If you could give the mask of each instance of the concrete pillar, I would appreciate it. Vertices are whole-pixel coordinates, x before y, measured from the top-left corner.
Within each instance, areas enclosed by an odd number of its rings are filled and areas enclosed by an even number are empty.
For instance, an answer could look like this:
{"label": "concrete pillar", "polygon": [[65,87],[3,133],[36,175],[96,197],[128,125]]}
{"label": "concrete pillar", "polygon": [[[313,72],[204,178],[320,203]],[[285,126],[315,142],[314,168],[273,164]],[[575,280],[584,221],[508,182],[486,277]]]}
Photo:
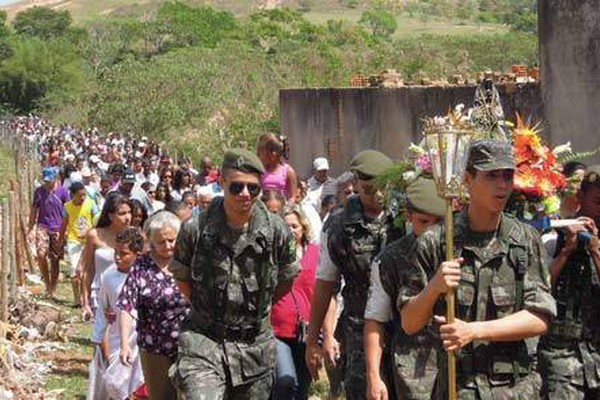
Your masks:
{"label": "concrete pillar", "polygon": [[[570,140],[575,151],[590,151],[600,145],[600,2],[596,0],[538,0],[540,52],[540,66],[542,86],[542,96],[545,117],[549,125],[551,144],[560,144]],[[598,154],[592,162],[600,161]]]}

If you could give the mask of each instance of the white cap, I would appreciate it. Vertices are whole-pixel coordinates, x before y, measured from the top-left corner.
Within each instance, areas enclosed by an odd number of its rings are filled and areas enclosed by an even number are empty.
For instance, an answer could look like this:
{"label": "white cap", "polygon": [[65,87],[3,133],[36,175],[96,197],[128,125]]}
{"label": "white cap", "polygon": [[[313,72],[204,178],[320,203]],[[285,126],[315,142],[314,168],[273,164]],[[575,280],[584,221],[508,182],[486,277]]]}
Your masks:
{"label": "white cap", "polygon": [[89,157],[89,161],[95,164],[99,163],[100,161],[100,157],[96,155],[92,155]]}
{"label": "white cap", "polygon": [[83,178],[90,177],[92,176],[92,172],[90,168],[88,167],[83,167],[81,171],[81,175]]}
{"label": "white cap", "polygon": [[317,157],[313,162],[313,167],[316,171],[325,170],[329,170],[329,164],[327,159],[323,157]]}
{"label": "white cap", "polygon": [[81,173],[76,171],[70,174],[69,179],[71,183],[76,182],[82,182],[83,178]]}

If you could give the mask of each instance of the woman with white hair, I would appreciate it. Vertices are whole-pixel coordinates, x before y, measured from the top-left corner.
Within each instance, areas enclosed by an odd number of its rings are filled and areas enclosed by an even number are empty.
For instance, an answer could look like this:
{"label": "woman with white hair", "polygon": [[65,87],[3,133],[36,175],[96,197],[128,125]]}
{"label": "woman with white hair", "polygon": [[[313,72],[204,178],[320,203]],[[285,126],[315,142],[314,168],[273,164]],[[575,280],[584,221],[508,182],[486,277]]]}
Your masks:
{"label": "woman with white hair", "polygon": [[121,361],[127,366],[132,358],[132,351],[126,338],[130,336],[133,318],[138,319],[136,324],[142,367],[150,399],[176,399],[176,392],[169,379],[168,372],[177,355],[177,345],[181,323],[189,312],[189,305],[181,294],[175,281],[168,269],[169,263],[174,251],[175,242],[181,223],[177,216],[167,211],[159,211],[149,218],[144,225],[144,233],[150,245],[150,251],[137,259],[130,271],[118,300],[121,320]]}

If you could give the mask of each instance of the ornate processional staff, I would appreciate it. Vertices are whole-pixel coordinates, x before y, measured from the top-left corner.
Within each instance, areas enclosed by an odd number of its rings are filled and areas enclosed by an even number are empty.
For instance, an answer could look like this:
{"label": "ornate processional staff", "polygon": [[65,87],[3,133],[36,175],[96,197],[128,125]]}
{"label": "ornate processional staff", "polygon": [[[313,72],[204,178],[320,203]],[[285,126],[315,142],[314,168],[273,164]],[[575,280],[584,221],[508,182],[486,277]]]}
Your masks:
{"label": "ornate processional staff", "polygon": [[[446,261],[454,260],[453,220],[453,201],[462,195],[462,183],[468,159],[471,139],[477,134],[467,119],[459,112],[451,113],[445,118],[437,117],[425,120],[423,133],[425,148],[430,158],[434,179],[437,186],[438,195],[446,200],[445,234],[446,252]],[[448,395],[450,400],[457,400],[456,373],[456,359],[454,351],[449,351],[447,355],[448,359]],[[455,293],[453,289],[446,293],[447,323],[453,323],[455,319]]]}

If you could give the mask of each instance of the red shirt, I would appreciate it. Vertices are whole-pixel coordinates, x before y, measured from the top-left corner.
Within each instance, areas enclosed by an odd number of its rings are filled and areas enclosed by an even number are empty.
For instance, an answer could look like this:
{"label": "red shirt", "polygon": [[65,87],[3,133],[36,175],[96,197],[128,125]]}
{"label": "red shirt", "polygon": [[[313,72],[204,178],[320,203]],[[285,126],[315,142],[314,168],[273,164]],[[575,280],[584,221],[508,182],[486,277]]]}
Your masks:
{"label": "red shirt", "polygon": [[282,338],[295,338],[297,334],[297,327],[299,318],[304,321],[309,321],[312,296],[314,290],[316,270],[318,265],[319,255],[319,246],[314,244],[309,244],[306,248],[304,253],[300,261],[301,268],[301,272],[295,280],[291,291],[285,295],[272,307],[271,320],[275,336]]}

